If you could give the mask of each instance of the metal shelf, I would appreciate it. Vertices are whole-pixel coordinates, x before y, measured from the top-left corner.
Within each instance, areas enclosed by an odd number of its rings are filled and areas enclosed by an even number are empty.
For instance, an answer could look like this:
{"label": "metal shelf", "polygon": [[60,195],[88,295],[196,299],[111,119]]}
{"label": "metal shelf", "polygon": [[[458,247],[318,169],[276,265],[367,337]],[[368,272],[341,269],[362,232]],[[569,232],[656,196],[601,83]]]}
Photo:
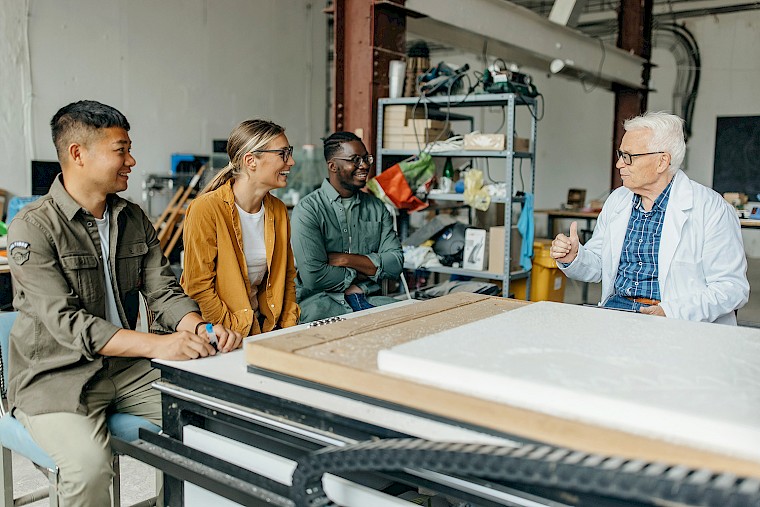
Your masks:
{"label": "metal shelf", "polygon": [[[457,193],[432,193],[428,195],[428,200],[433,201],[443,201],[464,202],[464,195]],[[505,203],[509,201],[506,198],[492,197],[491,200],[492,203]],[[524,197],[517,196],[513,196],[510,202],[517,203],[524,202]]]}
{"label": "metal shelf", "polygon": [[[446,266],[433,266],[416,268],[412,266],[405,265],[403,269],[412,270],[419,270],[442,274],[466,276],[477,278],[499,280],[505,279],[504,274],[484,271],[450,267]],[[510,272],[509,280],[514,280],[523,279],[528,277],[531,271],[521,270]]]}
{"label": "metal shelf", "polygon": [[[428,113],[427,118],[435,120],[445,120],[448,118],[449,121],[472,121],[472,116],[448,111],[443,111],[436,106],[431,108],[428,104]],[[418,107],[418,110],[424,112],[424,107],[421,103]]]}
{"label": "metal shelf", "polygon": [[390,105],[412,105],[419,104],[420,107],[424,104],[435,107],[473,107],[504,106],[510,99],[514,99],[516,105],[523,105],[536,106],[536,99],[522,95],[508,93],[494,94],[481,94],[475,93],[469,95],[418,97],[407,97],[391,99],[389,98],[379,99],[379,106]]}
{"label": "metal shelf", "polygon": [[[385,107],[393,105],[417,106],[418,111],[424,104],[428,112],[427,117],[438,119],[447,114],[453,120],[451,109],[458,108],[482,109],[491,106],[503,107],[505,111],[505,120],[500,131],[507,141],[507,148],[514,147],[512,140],[515,134],[516,112],[521,107],[525,110],[536,106],[536,99],[512,93],[474,94],[454,96],[387,98],[378,100],[377,137],[377,170],[379,174],[401,158],[419,154],[418,149],[383,149]],[[488,158],[491,171],[496,170],[505,184],[505,193],[509,198],[492,198],[492,203],[509,203],[524,202],[524,198],[513,195],[515,191],[515,182],[516,160],[528,160],[529,181],[526,181],[525,192],[534,192],[535,182],[536,142],[537,122],[535,114],[531,110],[530,152],[474,150],[457,150],[429,153],[434,157],[453,157],[469,159]],[[509,280],[526,279],[526,294],[530,294],[531,275],[529,271],[515,271],[507,275],[488,272],[441,266],[439,267],[419,268],[437,274],[460,275],[484,279],[499,280],[503,281],[503,296],[509,295]],[[463,194],[430,194],[429,199],[439,207],[449,203],[465,204]],[[511,234],[505,234],[504,243],[504,267],[508,270],[511,262],[510,251]],[[399,235],[404,239],[408,231],[408,217],[402,212],[399,224]],[[504,206],[504,224],[513,224],[513,205]],[[470,130],[474,130],[474,116],[469,116]]]}
{"label": "metal shelf", "polygon": [[[503,151],[481,150],[455,150],[457,151],[434,152],[429,152],[430,156],[449,157],[472,158],[505,158],[511,154],[513,158],[522,159],[528,159],[532,158],[533,154],[529,152],[512,152],[504,150]],[[420,150],[410,150],[388,149],[383,148],[378,151],[384,156],[411,156],[419,154]],[[424,144],[420,146],[424,149]]]}

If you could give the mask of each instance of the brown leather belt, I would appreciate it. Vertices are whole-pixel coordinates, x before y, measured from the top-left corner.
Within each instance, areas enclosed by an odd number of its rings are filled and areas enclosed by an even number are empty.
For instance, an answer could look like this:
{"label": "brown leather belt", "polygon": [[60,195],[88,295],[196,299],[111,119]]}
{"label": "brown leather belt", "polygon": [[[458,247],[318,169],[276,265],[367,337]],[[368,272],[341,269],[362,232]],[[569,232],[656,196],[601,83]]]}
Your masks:
{"label": "brown leather belt", "polygon": [[641,297],[634,297],[622,296],[627,299],[637,303],[653,306],[659,305],[660,301],[658,300]]}

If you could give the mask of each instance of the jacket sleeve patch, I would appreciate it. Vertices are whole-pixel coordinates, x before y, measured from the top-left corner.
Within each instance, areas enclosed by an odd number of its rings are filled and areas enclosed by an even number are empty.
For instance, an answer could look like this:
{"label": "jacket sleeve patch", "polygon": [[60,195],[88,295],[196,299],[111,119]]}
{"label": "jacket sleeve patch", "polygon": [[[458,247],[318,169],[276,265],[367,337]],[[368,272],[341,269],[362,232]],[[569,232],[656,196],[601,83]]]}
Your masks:
{"label": "jacket sleeve patch", "polygon": [[29,259],[30,253],[29,249],[30,245],[28,242],[20,241],[15,241],[8,246],[8,252],[10,259],[12,259],[15,264],[20,265],[24,264]]}

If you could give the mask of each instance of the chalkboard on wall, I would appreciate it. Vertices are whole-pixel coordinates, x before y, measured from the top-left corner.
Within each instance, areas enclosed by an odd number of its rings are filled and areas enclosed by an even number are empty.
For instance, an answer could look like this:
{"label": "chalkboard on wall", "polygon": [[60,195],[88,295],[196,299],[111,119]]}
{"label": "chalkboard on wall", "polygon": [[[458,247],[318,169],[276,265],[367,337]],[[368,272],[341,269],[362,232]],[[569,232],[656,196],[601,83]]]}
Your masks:
{"label": "chalkboard on wall", "polygon": [[734,117],[717,117],[713,183],[713,187],[718,193],[731,192],[742,192],[748,195],[751,200],[758,200],[757,196],[760,192],[760,116],[738,116]]}

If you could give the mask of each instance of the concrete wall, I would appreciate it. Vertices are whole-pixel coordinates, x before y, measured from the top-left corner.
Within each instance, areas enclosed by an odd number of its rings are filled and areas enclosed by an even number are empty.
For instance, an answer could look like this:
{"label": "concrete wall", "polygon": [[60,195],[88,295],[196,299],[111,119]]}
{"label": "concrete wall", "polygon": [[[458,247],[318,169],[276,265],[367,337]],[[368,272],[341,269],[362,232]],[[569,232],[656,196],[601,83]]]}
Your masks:
{"label": "concrete wall", "polygon": [[22,195],[30,193],[29,166],[32,159],[55,160],[55,151],[50,139],[49,120],[61,105],[84,98],[99,100],[120,109],[132,124],[133,153],[137,161],[126,196],[140,203],[141,181],[146,174],[170,172],[170,156],[174,152],[208,154],[212,149],[212,139],[224,139],[239,121],[253,117],[266,117],[284,126],[292,145],[318,142],[325,130],[326,21],[323,1],[291,0],[83,0],[62,2],[58,0],[0,2],[0,17],[4,26],[0,38],[0,75],[3,79],[0,143],[4,159],[0,167],[0,187]]}
{"label": "concrete wall", "polygon": [[[753,11],[698,18],[686,21],[687,27],[692,31],[700,46],[703,78],[696,104],[693,136],[688,145],[689,176],[709,187],[712,183],[717,117],[722,116],[760,116],[760,95],[757,90],[760,79],[760,10]],[[743,235],[747,257],[760,258],[760,230],[743,229]],[[760,160],[757,174],[760,179]]]}
{"label": "concrete wall", "polygon": [[27,34],[27,10],[29,1],[0,2],[0,157],[0,187],[14,193],[25,193],[31,188],[28,176],[32,150],[31,124],[29,120],[31,113],[31,98],[30,67]]}

